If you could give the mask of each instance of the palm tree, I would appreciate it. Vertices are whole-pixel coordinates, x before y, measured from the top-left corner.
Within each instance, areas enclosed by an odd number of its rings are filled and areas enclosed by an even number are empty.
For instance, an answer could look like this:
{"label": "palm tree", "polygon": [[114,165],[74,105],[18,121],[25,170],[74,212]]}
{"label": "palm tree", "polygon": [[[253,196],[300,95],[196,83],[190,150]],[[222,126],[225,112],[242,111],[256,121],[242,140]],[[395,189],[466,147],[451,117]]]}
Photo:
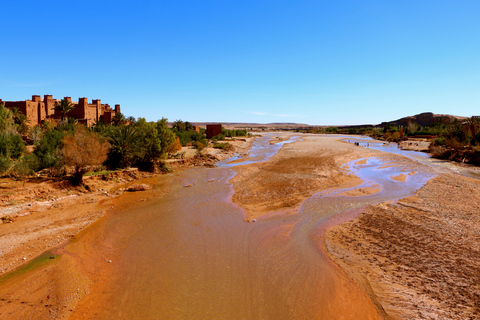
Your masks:
{"label": "palm tree", "polygon": [[177,130],[178,132],[182,132],[186,131],[186,127],[184,122],[181,120],[178,120],[174,121],[172,128]]}
{"label": "palm tree", "polygon": [[63,99],[59,102],[57,101],[54,106],[54,110],[59,112],[61,116],[61,121],[64,122],[66,118],[68,113],[72,111],[75,108],[73,104],[69,101],[65,99]]}
{"label": "palm tree", "polygon": [[112,123],[116,126],[119,126],[124,125],[127,121],[122,113],[118,112],[120,113],[116,113],[112,119]]}
{"label": "palm tree", "polygon": [[478,132],[478,130],[480,126],[480,119],[472,117],[471,117],[466,120],[466,131],[467,136],[469,131],[471,134],[471,138],[474,140]]}
{"label": "palm tree", "polygon": [[111,148],[109,154],[109,161],[111,166],[116,167],[126,167],[130,165],[134,162],[135,158],[141,157],[144,152],[141,145],[141,136],[139,132],[134,128],[130,126],[121,126],[116,130],[112,131],[107,138],[111,145]]}
{"label": "palm tree", "polygon": [[14,122],[17,126],[17,129],[18,133],[23,134],[27,134],[29,129],[28,123],[31,121],[27,118],[27,117],[19,108],[15,107],[14,107],[9,110],[13,113],[12,114]]}
{"label": "palm tree", "polygon": [[126,121],[130,123],[130,125],[135,125],[137,121],[135,117],[131,116],[130,116],[126,118]]}

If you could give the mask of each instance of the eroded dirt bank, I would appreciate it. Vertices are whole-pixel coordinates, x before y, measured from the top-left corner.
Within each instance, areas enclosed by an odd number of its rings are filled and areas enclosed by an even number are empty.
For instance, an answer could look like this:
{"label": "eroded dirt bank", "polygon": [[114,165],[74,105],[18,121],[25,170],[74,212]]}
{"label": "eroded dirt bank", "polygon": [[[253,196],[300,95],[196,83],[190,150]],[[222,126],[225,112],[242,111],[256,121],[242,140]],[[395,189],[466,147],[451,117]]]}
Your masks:
{"label": "eroded dirt bank", "polygon": [[[59,197],[66,192],[50,187],[51,200],[20,207],[14,222],[1,224],[2,266],[4,271],[9,271],[18,266],[15,273],[5,273],[0,280],[0,318],[13,319],[61,319],[67,317],[81,299],[88,293],[101,274],[108,275],[111,271],[110,259],[115,259],[115,255],[98,253],[97,255],[84,256],[85,244],[76,245],[76,238],[83,232],[92,230],[107,215],[113,215],[130,207],[145,204],[150,200],[168,192],[168,190],[156,188],[145,192],[122,192],[115,194],[118,190],[134,184],[160,185],[155,176],[140,178],[144,174],[136,173],[136,178],[121,174],[121,180],[116,183],[102,185],[102,190],[107,187],[110,192],[106,191],[87,193],[68,191],[74,195]],[[96,238],[91,241],[105,243],[106,239]],[[71,241],[74,242],[65,249],[61,249]],[[39,256],[44,250],[50,250]]]}
{"label": "eroded dirt bank", "polygon": [[413,196],[400,200],[395,204],[381,204],[369,206],[353,221],[343,224],[328,231],[326,237],[327,247],[335,261],[340,265],[378,301],[389,316],[395,319],[480,319],[480,202],[480,182],[456,175],[444,174],[431,180]]}

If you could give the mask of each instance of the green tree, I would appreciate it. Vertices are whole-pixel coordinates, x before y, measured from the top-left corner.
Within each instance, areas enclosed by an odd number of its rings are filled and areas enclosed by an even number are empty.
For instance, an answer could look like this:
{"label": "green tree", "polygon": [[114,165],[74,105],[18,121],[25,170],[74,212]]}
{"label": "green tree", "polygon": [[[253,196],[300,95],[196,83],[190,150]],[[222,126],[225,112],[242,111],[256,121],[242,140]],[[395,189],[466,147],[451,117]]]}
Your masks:
{"label": "green tree", "polygon": [[62,140],[66,132],[56,129],[46,131],[43,137],[37,144],[33,153],[36,158],[35,163],[39,166],[32,169],[36,171],[46,168],[58,168],[62,166],[61,160],[62,160],[61,156],[59,152],[62,146]]}
{"label": "green tree", "polygon": [[10,169],[12,165],[12,161],[8,158],[1,155],[0,156],[0,173],[3,174],[7,172]]}
{"label": "green tree", "polygon": [[12,169],[13,175],[18,179],[22,181],[23,181],[23,185],[25,185],[26,180],[30,175],[34,174],[34,172],[31,167],[28,161],[24,158],[21,159],[21,160],[16,163],[15,164]]}
{"label": "green tree", "polygon": [[465,131],[466,131],[465,135],[470,137],[470,138],[476,142],[475,139],[479,132],[480,123],[480,119],[478,118],[471,117],[467,119],[465,123]]}
{"label": "green tree", "polygon": [[64,122],[67,117],[67,114],[72,111],[74,110],[74,105],[69,101],[65,99],[63,99],[59,102],[57,101],[54,106],[54,110],[59,112],[61,116],[61,119],[62,123]]}
{"label": "green tree", "polygon": [[157,163],[163,156],[164,152],[162,149],[162,145],[160,137],[156,129],[156,124],[152,122],[147,122],[144,118],[140,118],[136,121],[135,128],[139,132],[140,140],[140,147],[143,151],[142,157],[138,159],[138,165],[139,165],[150,170],[154,170]]}
{"label": "green tree", "polygon": [[13,114],[9,109],[4,106],[4,104],[0,104],[0,132],[3,133],[16,133],[16,126],[13,118]]}
{"label": "green tree", "polygon": [[179,132],[183,132],[186,131],[186,127],[185,123],[181,120],[175,120],[172,126],[172,130],[173,129]]}
{"label": "green tree", "polygon": [[187,121],[184,123],[185,127],[185,131],[190,131],[194,130],[194,126],[189,122]]}
{"label": "green tree", "polygon": [[111,145],[110,151],[108,154],[107,164],[112,168],[127,167],[134,163],[138,158],[143,156],[144,151],[141,146],[141,136],[135,128],[130,126],[120,126],[108,134],[108,140]]}
{"label": "green tree", "polygon": [[29,130],[28,122],[29,123],[30,122],[26,116],[21,110],[16,107],[14,107],[9,110],[12,112],[14,122],[17,126],[17,131],[21,134],[27,134]]}
{"label": "green tree", "polygon": [[7,158],[13,159],[17,159],[21,157],[25,150],[25,144],[23,141],[22,137],[17,134],[9,133],[0,133],[0,156]]}
{"label": "green tree", "polygon": [[170,129],[167,124],[169,119],[163,118],[162,119],[157,121],[156,124],[156,129],[158,133],[161,143],[161,147],[164,154],[170,149],[170,146],[174,144],[176,140],[176,135]]}
{"label": "green tree", "polygon": [[126,118],[126,121],[129,122],[130,125],[134,125],[136,122],[137,121],[135,117],[131,116],[130,116]]}

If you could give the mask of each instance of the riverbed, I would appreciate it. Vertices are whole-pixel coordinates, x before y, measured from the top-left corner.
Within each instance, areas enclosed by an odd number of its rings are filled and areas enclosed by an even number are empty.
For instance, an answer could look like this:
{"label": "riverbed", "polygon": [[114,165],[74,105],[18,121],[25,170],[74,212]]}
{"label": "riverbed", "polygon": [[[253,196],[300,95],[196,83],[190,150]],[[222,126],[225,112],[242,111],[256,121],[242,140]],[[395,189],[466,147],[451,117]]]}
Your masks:
{"label": "riverbed", "polygon": [[[383,309],[367,290],[356,283],[328,257],[323,238],[326,229],[356,217],[364,207],[372,204],[395,202],[399,199],[410,196],[437,173],[432,168],[413,159],[341,142],[341,137],[313,135],[271,134],[256,140],[249,157],[223,160],[216,169],[191,169],[159,177],[153,190],[147,191],[143,197],[126,195],[113,202],[108,215],[54,251],[60,258],[58,266],[68,265],[75,282],[64,281],[56,285],[51,298],[59,302],[54,314],[77,319],[378,319],[386,317]],[[61,272],[53,267],[45,269],[55,275]]]}
{"label": "riverbed", "polygon": [[[229,201],[235,191],[229,181],[237,174],[231,167],[246,165],[254,166],[267,161],[283,147],[293,146],[298,137],[292,137],[278,144],[269,144],[271,137],[266,136],[257,140],[248,158],[223,161],[218,168],[188,170],[169,177],[167,187],[172,189],[171,193],[138,208],[123,212],[105,221],[105,225],[97,229],[113,248],[112,257],[105,257],[106,264],[113,260],[116,267],[108,280],[101,283],[102,294],[96,293],[97,288],[80,303],[71,318],[124,319],[334,319],[375,319],[380,317],[375,307],[364,292],[330,261],[321,246],[321,235],[327,225],[331,225],[333,220],[343,221],[337,215],[345,212],[343,219],[351,218],[353,210],[369,204],[399,198],[413,194],[430,176],[420,172],[412,172],[407,168],[381,158],[355,159],[339,169],[364,180],[359,186],[329,190],[317,193],[303,202],[296,213],[272,213],[246,223],[244,209]],[[357,188],[364,188],[374,185],[380,192],[362,196],[346,196],[341,194]],[[395,181],[393,177],[406,174],[406,181]],[[89,234],[77,241],[89,242]]]}

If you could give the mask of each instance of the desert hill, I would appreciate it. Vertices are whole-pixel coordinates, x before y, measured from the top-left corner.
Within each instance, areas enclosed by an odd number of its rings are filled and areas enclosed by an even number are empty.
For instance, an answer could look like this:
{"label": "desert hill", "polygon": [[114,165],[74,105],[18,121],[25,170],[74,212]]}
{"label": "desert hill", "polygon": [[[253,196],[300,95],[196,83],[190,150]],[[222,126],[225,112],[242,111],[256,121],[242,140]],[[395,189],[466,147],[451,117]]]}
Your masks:
{"label": "desert hill", "polygon": [[[431,112],[426,112],[415,115],[404,117],[396,120],[388,121],[377,124],[349,125],[338,125],[338,127],[342,129],[357,128],[382,127],[386,125],[397,126],[407,126],[410,124],[414,124],[422,126],[429,126],[436,123],[441,123],[448,124],[456,119],[461,121],[467,119],[467,117],[443,114],[435,114]],[[312,128],[330,127],[323,125],[314,125],[299,123],[269,123],[265,124],[261,123],[248,123],[226,122],[221,122],[224,128],[229,129],[233,129],[262,130],[290,130]],[[192,122],[192,124],[205,128],[208,124],[218,124],[218,122]]]}
{"label": "desert hill", "polygon": [[387,122],[383,122],[378,126],[384,126],[387,124],[397,126],[407,126],[410,124],[415,123],[421,126],[429,126],[438,123],[448,124],[452,122],[456,119],[461,121],[467,119],[467,117],[457,116],[454,115],[436,114],[430,112],[426,112],[411,116],[406,117],[396,120]]}

